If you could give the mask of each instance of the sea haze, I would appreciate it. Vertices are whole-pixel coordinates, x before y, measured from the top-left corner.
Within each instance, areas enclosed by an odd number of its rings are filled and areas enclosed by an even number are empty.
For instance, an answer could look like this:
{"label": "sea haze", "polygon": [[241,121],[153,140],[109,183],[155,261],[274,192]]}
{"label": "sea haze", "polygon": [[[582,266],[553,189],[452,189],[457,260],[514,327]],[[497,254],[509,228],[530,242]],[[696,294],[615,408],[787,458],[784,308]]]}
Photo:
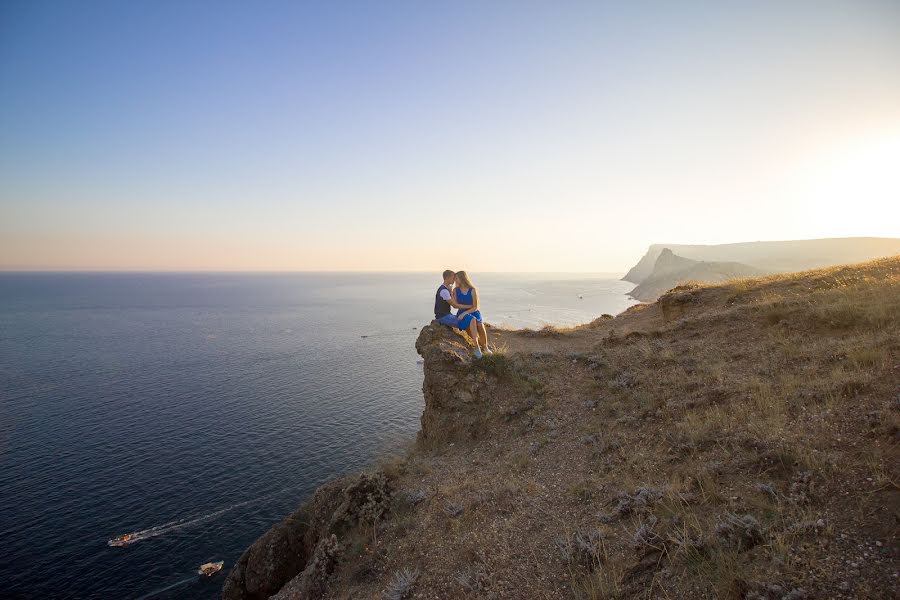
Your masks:
{"label": "sea haze", "polygon": [[[201,578],[195,574],[200,563],[224,559],[226,572],[254,539],[296,507],[323,481],[360,468],[413,439],[422,412],[421,366],[413,346],[419,328],[430,320],[438,276],[425,274],[246,274],[4,273],[0,275],[0,543],[4,553],[0,571],[4,597],[83,598],[216,598],[224,577]],[[477,278],[487,321],[515,327],[578,324],[606,313],[616,314],[634,303],[625,295],[633,285],[606,276],[570,275],[485,274]],[[106,546],[109,537],[139,530],[148,538],[122,549]]]}

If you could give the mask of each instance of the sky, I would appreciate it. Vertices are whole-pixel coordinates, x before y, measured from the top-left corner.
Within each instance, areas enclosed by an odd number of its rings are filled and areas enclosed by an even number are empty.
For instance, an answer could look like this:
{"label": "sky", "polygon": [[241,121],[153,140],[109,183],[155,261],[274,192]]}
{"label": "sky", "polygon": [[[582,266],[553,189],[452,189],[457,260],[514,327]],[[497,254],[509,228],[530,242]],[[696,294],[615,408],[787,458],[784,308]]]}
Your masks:
{"label": "sky", "polygon": [[708,243],[855,236],[900,237],[900,1],[818,0],[735,2],[371,2],[7,1],[0,3],[0,269],[247,270],[418,270],[622,272],[638,260],[650,243]]}

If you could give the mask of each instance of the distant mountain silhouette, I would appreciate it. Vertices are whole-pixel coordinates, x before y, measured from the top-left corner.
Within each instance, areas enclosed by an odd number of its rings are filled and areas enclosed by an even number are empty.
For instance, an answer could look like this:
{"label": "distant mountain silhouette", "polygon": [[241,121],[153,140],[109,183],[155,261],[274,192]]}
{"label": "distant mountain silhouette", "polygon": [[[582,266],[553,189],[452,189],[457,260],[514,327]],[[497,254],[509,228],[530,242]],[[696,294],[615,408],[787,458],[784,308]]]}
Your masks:
{"label": "distant mountain silhouette", "polygon": [[734,262],[698,261],[682,257],[675,254],[668,248],[664,248],[657,257],[652,273],[641,282],[630,294],[635,299],[643,301],[654,301],[662,294],[676,286],[687,281],[718,282],[740,277],[748,277],[764,275],[764,271],[750,266]]}
{"label": "distant mountain silhouette", "polygon": [[834,238],[824,239],[741,243],[712,245],[654,244],[633,268],[622,279],[639,285],[653,274],[657,260],[664,249],[669,248],[676,256],[697,261],[734,262],[768,273],[791,272],[842,264],[860,262],[876,258],[900,254],[900,239],[890,238],[857,237],[853,238]]}

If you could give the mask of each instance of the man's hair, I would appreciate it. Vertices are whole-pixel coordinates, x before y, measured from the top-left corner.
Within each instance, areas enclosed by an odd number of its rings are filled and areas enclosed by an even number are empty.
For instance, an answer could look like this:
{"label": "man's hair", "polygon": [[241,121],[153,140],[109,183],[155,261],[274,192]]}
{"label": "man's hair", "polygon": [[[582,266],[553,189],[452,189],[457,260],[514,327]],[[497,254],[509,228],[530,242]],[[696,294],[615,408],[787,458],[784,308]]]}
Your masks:
{"label": "man's hair", "polygon": [[455,271],[447,269],[443,273],[443,279],[445,280],[449,277],[455,275]]}

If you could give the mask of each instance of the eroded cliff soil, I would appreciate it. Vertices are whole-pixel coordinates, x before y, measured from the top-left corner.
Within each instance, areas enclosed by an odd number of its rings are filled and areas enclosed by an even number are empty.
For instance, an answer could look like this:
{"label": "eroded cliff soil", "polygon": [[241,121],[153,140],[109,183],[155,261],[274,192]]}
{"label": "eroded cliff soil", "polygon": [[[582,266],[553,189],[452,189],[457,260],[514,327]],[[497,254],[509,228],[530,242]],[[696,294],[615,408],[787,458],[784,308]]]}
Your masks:
{"label": "eroded cliff soil", "polygon": [[475,362],[466,339],[434,323],[422,329],[416,346],[424,361],[422,429],[410,454],[386,460],[369,473],[325,485],[300,509],[250,547],[228,577],[224,598],[658,598],[894,598],[898,591],[898,526],[900,499],[900,257],[858,265],[714,286],[677,288],[657,301],[573,330],[490,331],[498,353]]}

